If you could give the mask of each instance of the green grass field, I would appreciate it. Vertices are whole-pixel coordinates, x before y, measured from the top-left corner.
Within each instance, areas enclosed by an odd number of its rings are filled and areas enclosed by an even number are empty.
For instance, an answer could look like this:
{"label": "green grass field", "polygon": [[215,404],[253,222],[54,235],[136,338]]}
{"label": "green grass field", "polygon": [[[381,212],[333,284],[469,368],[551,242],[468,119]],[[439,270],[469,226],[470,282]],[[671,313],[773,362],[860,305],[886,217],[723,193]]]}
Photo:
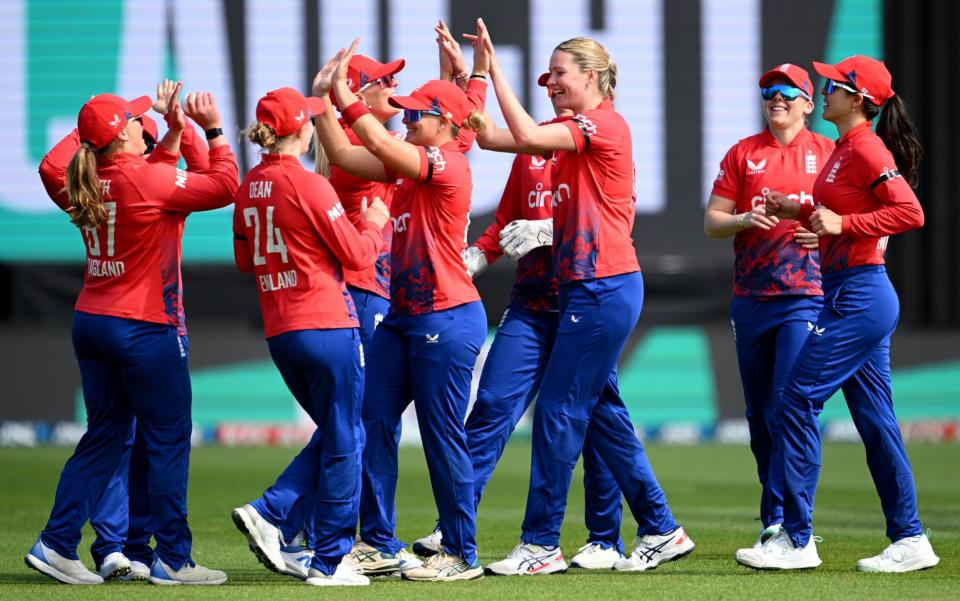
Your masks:
{"label": "green grass field", "polygon": [[[748,447],[704,445],[685,447],[650,446],[649,453],[676,516],[697,544],[695,554],[649,573],[624,574],[571,571],[563,575],[526,578],[487,578],[471,582],[447,584],[379,580],[362,589],[317,589],[267,571],[257,563],[229,518],[230,509],[259,495],[297,450],[204,448],[193,451],[189,506],[196,561],[228,571],[230,581],[223,587],[160,589],[144,583],[110,583],[97,587],[65,587],[25,567],[22,558],[42,528],[51,505],[59,471],[70,450],[59,449],[0,449],[3,479],[0,560],[0,598],[33,599],[49,594],[58,599],[162,598],[167,599],[354,599],[397,598],[410,599],[637,599],[875,599],[951,599],[960,595],[960,446],[912,445],[909,449],[919,489],[921,516],[942,562],[926,572],[901,575],[859,574],[853,570],[857,558],[878,553],[887,543],[881,511],[859,445],[827,445],[816,514],[816,533],[824,539],[819,546],[823,567],[800,573],[757,573],[734,563],[734,549],[750,544],[758,531],[754,466]],[[491,482],[478,517],[478,541],[482,563],[498,560],[515,545],[522,517],[528,475],[529,445],[511,444]],[[432,529],[435,511],[421,450],[402,449],[398,501],[400,538],[411,541]],[[582,487],[577,474],[571,494],[561,543],[568,560],[585,540]],[[627,510],[622,533],[628,545],[632,539],[634,523]],[[87,548],[93,536],[87,529],[80,557],[91,566]]]}

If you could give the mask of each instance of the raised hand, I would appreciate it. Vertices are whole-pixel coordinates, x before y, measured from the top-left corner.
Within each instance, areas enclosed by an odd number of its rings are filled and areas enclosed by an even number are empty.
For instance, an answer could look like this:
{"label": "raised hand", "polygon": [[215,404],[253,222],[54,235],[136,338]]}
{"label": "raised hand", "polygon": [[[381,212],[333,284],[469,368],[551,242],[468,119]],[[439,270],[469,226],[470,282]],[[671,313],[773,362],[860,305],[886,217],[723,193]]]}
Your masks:
{"label": "raised hand", "polygon": [[186,103],[184,108],[186,115],[194,121],[204,130],[221,127],[221,117],[212,93],[208,92],[198,92],[187,95]]}
{"label": "raised hand", "polygon": [[437,34],[436,40],[439,48],[441,79],[447,80],[456,79],[459,84],[467,73],[466,61],[462,52],[460,45],[452,35],[444,21],[440,19],[438,24],[434,29]]}
{"label": "raised hand", "polygon": [[474,73],[485,74],[499,68],[493,44],[488,31],[482,19],[477,18],[477,34],[463,34],[463,37],[470,40],[474,51]]}
{"label": "raised hand", "polygon": [[355,53],[360,41],[360,37],[356,37],[346,51],[341,51],[342,54],[338,53],[340,57],[337,64],[336,69],[333,75],[333,81],[335,85],[341,83],[346,84],[347,78],[347,73],[350,60]]}
{"label": "raised hand", "polygon": [[179,82],[167,79],[157,85],[156,92],[156,98],[152,105],[152,109],[159,114],[166,115],[170,104],[170,101]]}
{"label": "raised hand", "polygon": [[[171,89],[169,96],[166,97],[166,106],[165,119],[170,130],[174,132],[182,132],[186,125],[184,113],[179,101],[179,96],[182,86],[182,82],[176,82]],[[158,91],[160,90],[160,86],[158,86]]]}
{"label": "raised hand", "polygon": [[340,59],[347,50],[341,49],[325,64],[315,77],[312,84],[312,95],[319,97],[326,97],[332,88],[333,84],[333,76],[339,64]]}

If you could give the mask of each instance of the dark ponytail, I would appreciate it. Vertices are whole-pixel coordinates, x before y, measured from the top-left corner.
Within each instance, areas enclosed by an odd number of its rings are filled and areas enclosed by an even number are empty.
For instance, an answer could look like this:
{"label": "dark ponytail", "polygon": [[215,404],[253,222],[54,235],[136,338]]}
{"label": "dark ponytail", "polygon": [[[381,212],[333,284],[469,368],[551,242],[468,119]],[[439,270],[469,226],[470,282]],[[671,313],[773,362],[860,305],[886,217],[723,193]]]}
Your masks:
{"label": "dark ponytail", "polygon": [[886,102],[881,112],[879,107],[868,99],[864,97],[864,112],[867,118],[871,120],[880,114],[876,132],[893,156],[899,171],[912,188],[916,189],[918,184],[917,175],[917,168],[923,156],[923,148],[920,142],[917,130],[910,118],[905,104],[898,96],[894,96]]}

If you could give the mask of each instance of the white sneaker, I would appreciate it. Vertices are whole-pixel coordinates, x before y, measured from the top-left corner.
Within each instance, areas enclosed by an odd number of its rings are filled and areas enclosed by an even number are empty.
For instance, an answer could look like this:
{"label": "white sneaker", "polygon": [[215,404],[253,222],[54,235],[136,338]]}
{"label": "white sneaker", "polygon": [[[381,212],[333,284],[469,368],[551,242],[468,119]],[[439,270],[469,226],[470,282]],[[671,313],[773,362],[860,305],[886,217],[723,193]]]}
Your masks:
{"label": "white sneaker", "polygon": [[926,534],[922,534],[917,536],[904,538],[894,542],[885,548],[883,552],[876,556],[859,560],[856,565],[857,571],[866,572],[880,572],[899,573],[925,569],[935,566],[939,563],[939,558],[934,552]]}
{"label": "white sneaker", "polygon": [[125,581],[144,581],[148,580],[150,573],[150,567],[144,563],[134,560],[130,560],[130,570],[128,574],[120,577],[120,580]]}
{"label": "white sneaker", "polygon": [[424,565],[423,561],[415,555],[404,548],[397,553],[397,557],[399,565],[399,573],[404,573],[414,569],[420,568]]}
{"label": "white sneaker", "polygon": [[613,569],[619,571],[644,571],[656,568],[663,563],[679,559],[695,551],[695,545],[681,526],[671,532],[663,535],[649,535],[635,538],[630,557],[618,560],[613,564]]}
{"label": "white sneaker", "polygon": [[45,545],[39,540],[32,546],[25,558],[26,565],[57,581],[67,584],[103,584],[103,578],[87,569],[80,560],[70,560],[60,555]]}
{"label": "white sneaker", "polygon": [[438,527],[430,534],[422,538],[415,540],[412,546],[413,552],[424,557],[429,557],[442,551],[442,533]]}
{"label": "white sneaker", "polygon": [[782,524],[775,524],[761,530],[753,546],[749,548],[742,548],[737,550],[735,555],[736,559],[739,563],[744,563],[744,561],[751,561],[755,557],[759,557],[759,553],[764,543],[774,537],[782,528]]}
{"label": "white sneaker", "polygon": [[234,509],[231,514],[234,523],[240,532],[245,535],[250,549],[264,566],[277,573],[284,573],[285,563],[280,551],[280,540],[281,536],[278,528],[263,519],[253,506],[248,503],[240,507]]}
{"label": "white sneaker", "polygon": [[148,579],[152,584],[161,585],[219,585],[227,582],[227,575],[222,571],[211,569],[198,565],[185,564],[178,570],[174,570],[158,558],[152,565]]}
{"label": "white sneaker", "polygon": [[356,573],[368,576],[384,576],[393,574],[400,569],[400,561],[397,555],[381,551],[362,541],[355,544],[348,555],[344,557],[343,562]]}
{"label": "white sneaker", "polygon": [[305,581],[307,585],[316,586],[365,586],[370,584],[369,578],[363,575],[357,573],[348,565],[342,561],[332,575],[327,575],[320,571],[314,568],[310,568],[308,572],[308,576]]}
{"label": "white sneaker", "polygon": [[616,561],[623,558],[616,547],[604,547],[598,543],[588,543],[579,549],[577,554],[571,559],[571,567],[585,569],[611,569]]}
{"label": "white sneaker", "polygon": [[515,575],[541,575],[564,572],[568,569],[559,546],[551,547],[525,543],[521,541],[504,559],[490,564],[486,567],[485,574],[506,576]]}
{"label": "white sneaker", "polygon": [[818,567],[822,562],[818,555],[816,547],[816,537],[811,537],[806,546],[801,549],[796,548],[785,529],[781,529],[779,533],[764,543],[760,549],[746,554],[737,553],[737,561],[743,565],[757,569],[775,570],[784,569],[808,569]]}
{"label": "white sneaker", "polygon": [[104,559],[99,568],[98,573],[105,581],[115,578],[121,578],[131,572],[131,562],[122,552],[114,552],[107,555]]}
{"label": "white sneaker", "polygon": [[400,573],[403,579],[418,581],[447,581],[470,580],[483,578],[484,572],[477,558],[472,564],[468,564],[460,556],[443,552],[431,556],[422,566]]}
{"label": "white sneaker", "polygon": [[314,551],[302,545],[298,546],[280,547],[280,554],[284,561],[285,568],[282,573],[304,580],[307,580],[310,563],[314,555]]}

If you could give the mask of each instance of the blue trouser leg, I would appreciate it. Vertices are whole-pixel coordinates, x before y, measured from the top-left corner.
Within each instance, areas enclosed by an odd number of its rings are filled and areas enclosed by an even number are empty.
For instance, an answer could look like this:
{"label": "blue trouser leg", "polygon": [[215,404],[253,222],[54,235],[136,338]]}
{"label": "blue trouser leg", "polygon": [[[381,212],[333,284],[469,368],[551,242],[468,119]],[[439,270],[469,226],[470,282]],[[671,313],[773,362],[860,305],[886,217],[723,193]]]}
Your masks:
{"label": "blue trouser leg", "polygon": [[[363,370],[360,363],[360,338],[357,329],[348,329],[295,331],[275,336],[268,341],[271,355],[288,387],[317,425],[317,430],[307,445],[277,480],[254,505],[270,521],[286,523],[286,515],[297,503],[301,503],[308,546],[316,552],[310,566],[331,575],[352,545],[357,516],[357,500],[360,484],[360,454],[364,441],[360,417],[360,407],[363,391]],[[283,535],[289,541],[301,526],[290,524]]]}
{"label": "blue trouser leg", "polygon": [[186,341],[170,326],[76,312],[74,322],[74,343],[80,368],[88,414],[88,429],[63,471],[50,521],[41,536],[46,544],[62,555],[75,559],[81,528],[117,467],[132,426],[134,413],[144,438],[149,464],[148,486],[157,542],[157,555],[175,570],[190,560],[191,535],[186,521],[186,493],[191,431],[190,406],[190,387]]}
{"label": "blue trouser leg", "polygon": [[762,300],[736,297],[732,301],[730,314],[744,395],[747,421],[751,436],[750,445],[757,464],[758,477],[761,485],[760,518],[764,527],[783,522],[783,485],[782,462],[771,460],[774,447],[780,443],[771,437],[772,419],[791,369],[809,332],[809,324],[815,322],[822,307],[822,296],[789,296]]}
{"label": "blue trouser leg", "polygon": [[916,509],[916,494],[910,467],[896,424],[890,393],[888,348],[890,336],[895,329],[899,314],[899,302],[882,266],[867,266],[824,276],[825,307],[802,349],[785,388],[775,423],[775,432],[783,442],[784,488],[784,526],[795,546],[805,547],[812,533],[812,515],[821,462],[818,417],[826,400],[843,386],[852,415],[870,456],[868,461],[887,519],[887,531],[896,537],[920,534],[921,528]]}
{"label": "blue trouser leg", "polygon": [[591,426],[597,430],[591,436],[601,457],[611,470],[639,524],[656,521],[659,533],[673,530],[675,523],[624,409],[622,418],[618,406],[624,404],[614,390],[603,392],[615,376],[616,361],[639,316],[643,297],[642,276],[637,272],[608,278],[565,284],[560,291],[561,320],[556,342],[548,363],[534,417],[533,448],[530,485],[521,539],[526,542],[549,546],[557,546],[572,473]]}
{"label": "blue trouser leg", "polygon": [[152,536],[152,519],[148,486],[149,465],[143,436],[138,433],[135,437],[130,459],[129,482],[129,523],[127,539],[124,548],[124,554],[132,561],[137,561],[149,565],[153,556],[153,550],[150,546],[150,540]]}
{"label": "blue trouser leg", "polygon": [[444,550],[472,563],[476,559],[475,520],[476,515],[473,470],[464,427],[464,420],[469,400],[472,374],[476,359],[486,336],[486,317],[481,302],[473,302],[450,309],[408,318],[409,361],[412,387],[418,421],[432,487],[440,518]]}
{"label": "blue trouser leg", "polygon": [[384,552],[396,553],[405,545],[395,537],[396,513],[395,500],[398,466],[399,429],[403,412],[412,399],[410,361],[403,323],[410,317],[388,314],[377,330],[367,355],[368,367],[377,373],[377,382],[365,388],[362,416],[367,441],[362,458],[363,463],[360,508],[361,537],[364,542]]}
{"label": "blue trouser leg", "polygon": [[128,535],[130,498],[128,489],[129,485],[130,459],[136,429],[134,424],[116,470],[111,477],[90,518],[91,525],[97,536],[91,547],[91,554],[95,564],[99,568],[108,554],[122,552]]}
{"label": "blue trouser leg", "polygon": [[[596,543],[605,548],[614,547],[622,554],[626,551],[620,535],[620,530],[622,523],[622,493],[611,471],[605,463],[595,442],[592,438],[589,429],[583,446],[583,476],[585,511],[584,515],[585,525],[588,531],[588,543]],[[616,384],[616,367],[611,385],[605,386],[601,395],[611,394],[611,400],[619,399],[619,391]],[[629,417],[624,406],[623,411],[629,423]]]}
{"label": "blue trouser leg", "polygon": [[484,490],[515,427],[538,391],[557,329],[558,315],[552,312],[532,311],[517,307],[510,307],[504,316],[486,358],[479,382],[477,398],[466,422],[465,427],[474,476],[475,507],[478,507]]}

